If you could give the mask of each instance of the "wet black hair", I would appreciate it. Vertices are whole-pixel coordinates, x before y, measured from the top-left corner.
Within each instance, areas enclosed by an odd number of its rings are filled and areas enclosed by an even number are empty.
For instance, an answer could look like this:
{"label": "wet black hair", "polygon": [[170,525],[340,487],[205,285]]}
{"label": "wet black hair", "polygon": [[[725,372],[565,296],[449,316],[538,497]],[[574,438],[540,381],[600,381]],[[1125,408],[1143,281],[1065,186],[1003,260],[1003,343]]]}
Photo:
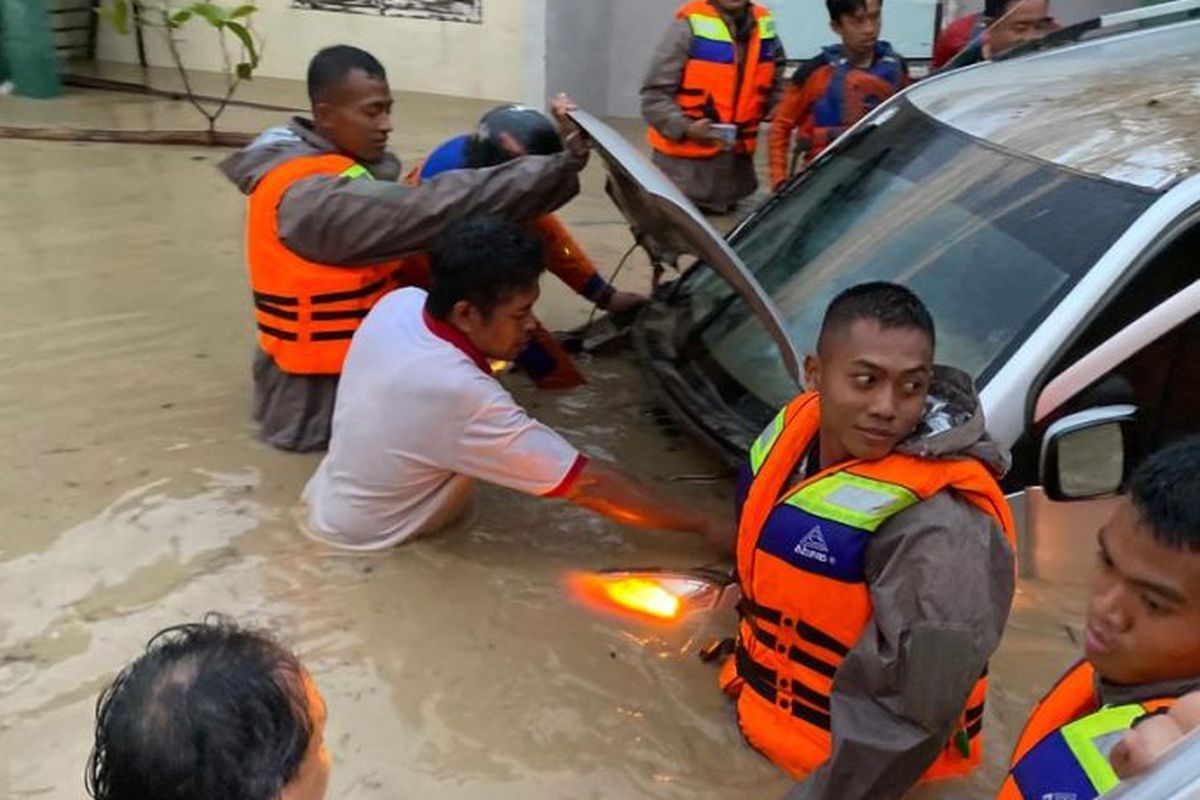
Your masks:
{"label": "wet black hair", "polygon": [[1167,446],[1150,456],[1135,469],[1130,481],[1130,498],[1142,521],[1161,544],[1181,551],[1200,552],[1200,435],[1193,435]]}
{"label": "wet black hair", "polygon": [[359,48],[347,45],[335,45],[320,50],[309,63],[307,74],[307,89],[310,103],[314,106],[332,90],[338,87],[353,70],[361,70],[370,77],[380,80],[386,80],[386,72],[378,60],[369,53]]}
{"label": "wet black hair", "polygon": [[531,107],[514,104],[506,104],[492,109],[481,118],[476,133],[471,137],[467,149],[467,165],[472,168],[493,167],[506,162],[516,157],[503,148],[499,135],[506,132],[522,145],[526,155],[550,155],[563,150],[563,144],[556,126],[546,115]]}
{"label": "wet black hair", "polygon": [[994,21],[1004,15],[1018,0],[985,0],[983,16],[988,19]]}
{"label": "wet black hair", "polygon": [[824,341],[832,332],[841,330],[862,319],[875,320],[883,329],[912,328],[920,330],[928,336],[932,349],[936,344],[934,321],[928,309],[916,294],[907,288],[898,284],[886,282],[868,282],[853,286],[839,293],[827,307],[818,338],[818,351],[822,350]]}
{"label": "wet black hair", "polygon": [[153,636],[144,654],[121,672],[97,700],[95,743],[86,768],[87,792],[98,800],[213,800],[276,800],[285,785],[295,777],[313,734],[301,664],[294,655],[265,634],[242,628],[224,617],[209,615],[201,622],[169,627]]}
{"label": "wet black hair", "polygon": [[465,300],[480,310],[485,318],[514,293],[534,286],[545,267],[545,254],[541,240],[514,223],[496,217],[480,216],[462,219],[449,226],[438,238],[431,251],[432,284],[426,303],[428,313],[438,319],[445,319],[457,302]]}
{"label": "wet black hair", "polygon": [[[845,16],[850,16],[865,10],[867,5],[866,0],[826,0],[826,5],[830,20],[835,23]],[[880,0],[880,6],[883,6],[883,0]]]}

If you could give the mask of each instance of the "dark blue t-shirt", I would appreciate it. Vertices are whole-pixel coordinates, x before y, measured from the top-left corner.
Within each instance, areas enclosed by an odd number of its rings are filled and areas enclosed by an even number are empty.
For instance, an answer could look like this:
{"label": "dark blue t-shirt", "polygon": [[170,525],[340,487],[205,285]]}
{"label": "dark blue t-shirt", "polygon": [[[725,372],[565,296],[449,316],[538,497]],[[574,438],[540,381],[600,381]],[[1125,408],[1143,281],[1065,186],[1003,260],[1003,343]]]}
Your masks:
{"label": "dark blue t-shirt", "polygon": [[443,172],[467,168],[467,148],[471,137],[469,133],[447,140],[432,151],[423,164],[420,173],[420,181],[426,181]]}

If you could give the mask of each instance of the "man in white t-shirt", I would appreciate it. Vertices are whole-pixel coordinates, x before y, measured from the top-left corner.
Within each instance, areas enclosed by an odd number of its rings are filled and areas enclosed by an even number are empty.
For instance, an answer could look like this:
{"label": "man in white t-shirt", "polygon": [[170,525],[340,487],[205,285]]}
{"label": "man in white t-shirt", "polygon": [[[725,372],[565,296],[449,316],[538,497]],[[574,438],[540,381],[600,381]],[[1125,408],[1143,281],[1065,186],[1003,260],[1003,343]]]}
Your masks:
{"label": "man in white t-shirt", "polygon": [[698,532],[720,547],[732,542],[732,521],[705,514],[662,495],[611,468],[590,461],[557,433],[529,416],[493,376],[488,359],[511,360],[522,348],[536,324],[531,310],[539,294],[538,279],[545,266],[540,240],[513,224],[490,216],[464,220],[445,231],[431,254],[433,285],[428,293],[411,287],[390,293],[372,309],[355,334],[342,373],[336,400],[329,451],[303,492],[310,507],[309,529],[321,540],[340,547],[365,550],[385,548],[447,525],[465,509],[476,479],[545,497],[560,498],[637,527]]}

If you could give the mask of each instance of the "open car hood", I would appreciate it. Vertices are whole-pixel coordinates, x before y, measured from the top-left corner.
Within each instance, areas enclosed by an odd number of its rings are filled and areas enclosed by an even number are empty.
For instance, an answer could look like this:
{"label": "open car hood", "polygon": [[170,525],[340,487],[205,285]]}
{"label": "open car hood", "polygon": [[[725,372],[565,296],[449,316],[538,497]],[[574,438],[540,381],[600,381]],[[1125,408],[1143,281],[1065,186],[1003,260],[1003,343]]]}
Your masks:
{"label": "open car hood", "polygon": [[727,281],[760,320],[778,347],[788,371],[800,386],[800,353],[788,335],[780,311],[726,241],[671,181],[641,152],[606,123],[585,111],[577,110],[569,115],[590,137],[609,174],[605,190],[631,225],[635,239],[657,264],[676,266],[679,258],[685,254],[699,258]]}

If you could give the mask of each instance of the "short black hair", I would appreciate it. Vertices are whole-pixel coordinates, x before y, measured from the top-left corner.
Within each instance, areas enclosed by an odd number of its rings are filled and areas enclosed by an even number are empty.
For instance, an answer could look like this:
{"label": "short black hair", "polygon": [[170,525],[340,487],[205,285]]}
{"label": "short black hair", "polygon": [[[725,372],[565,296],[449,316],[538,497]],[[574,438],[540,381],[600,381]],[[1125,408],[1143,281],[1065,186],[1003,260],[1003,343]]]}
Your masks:
{"label": "short black hair", "polygon": [[151,637],[145,653],[119,673],[97,702],[95,740],[86,771],[87,791],[98,800],[212,800],[276,800],[284,786],[295,777],[313,735],[301,664],[293,654],[266,634],[242,628],[224,617],[209,615],[202,622],[172,626]]}
{"label": "short black hair", "polygon": [[339,86],[352,71],[361,70],[370,77],[380,80],[386,80],[386,72],[378,60],[368,52],[359,48],[347,45],[335,45],[320,50],[309,63],[307,74],[307,89],[310,103],[314,106],[332,90]]}
{"label": "short black hair", "polygon": [[486,319],[498,306],[514,293],[534,286],[545,267],[544,247],[540,239],[516,224],[497,217],[478,216],[463,219],[451,224],[438,238],[431,251],[432,284],[426,303],[426,309],[434,318],[445,319],[457,302],[465,300],[479,309]]}
{"label": "short black hair", "polygon": [[[827,9],[831,22],[838,22],[842,17],[853,15],[865,10],[867,5],[866,0],[825,0]],[[880,6],[883,6],[883,0],[880,0]]]}
{"label": "short black hair", "polygon": [[1192,435],[1167,446],[1150,456],[1135,469],[1130,482],[1130,498],[1141,519],[1160,543],[1178,550],[1200,552],[1200,435]]}
{"label": "short black hair", "polygon": [[983,15],[986,18],[993,21],[1004,15],[1018,0],[985,0]]}
{"label": "short black hair", "polygon": [[875,320],[883,329],[914,328],[926,333],[932,350],[936,345],[934,321],[928,309],[916,294],[907,288],[898,284],[886,282],[867,282],[850,287],[838,294],[827,307],[818,338],[818,351],[822,351],[823,343],[830,334],[848,327],[853,323],[861,319]]}

